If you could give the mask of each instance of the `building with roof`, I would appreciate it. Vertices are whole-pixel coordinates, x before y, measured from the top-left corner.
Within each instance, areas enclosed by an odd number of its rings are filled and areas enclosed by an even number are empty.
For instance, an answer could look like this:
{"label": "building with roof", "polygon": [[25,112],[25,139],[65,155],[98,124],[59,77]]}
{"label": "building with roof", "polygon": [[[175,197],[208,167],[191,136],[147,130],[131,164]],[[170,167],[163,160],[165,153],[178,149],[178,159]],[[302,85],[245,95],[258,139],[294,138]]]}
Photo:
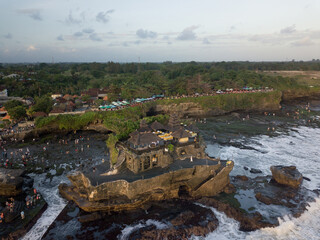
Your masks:
{"label": "building with roof", "polygon": [[136,173],[142,172],[157,167],[165,167],[172,163],[177,156],[179,159],[190,158],[191,156],[200,158],[203,157],[204,149],[199,142],[197,133],[189,130],[185,126],[177,125],[178,121],[177,116],[172,115],[169,121],[170,125],[166,126],[156,121],[148,125],[144,119],[140,123],[140,128],[130,134],[127,141],[119,145],[119,151],[120,153],[118,158],[123,158],[117,160],[124,162],[127,168],[133,172]]}
{"label": "building with roof", "polygon": [[44,112],[36,112],[32,114],[33,119],[34,118],[41,117],[47,117],[47,114]]}
{"label": "building with roof", "polygon": [[108,93],[106,89],[92,88],[90,89],[89,89],[81,93],[81,96],[83,96],[87,95],[91,97],[93,99],[103,99],[108,96]]}
{"label": "building with roof", "polygon": [[8,93],[7,89],[2,89],[0,92],[0,97],[8,97]]}
{"label": "building with roof", "polygon": [[54,94],[53,95],[52,93],[51,98],[54,100],[58,98],[62,98],[63,95],[58,93]]}

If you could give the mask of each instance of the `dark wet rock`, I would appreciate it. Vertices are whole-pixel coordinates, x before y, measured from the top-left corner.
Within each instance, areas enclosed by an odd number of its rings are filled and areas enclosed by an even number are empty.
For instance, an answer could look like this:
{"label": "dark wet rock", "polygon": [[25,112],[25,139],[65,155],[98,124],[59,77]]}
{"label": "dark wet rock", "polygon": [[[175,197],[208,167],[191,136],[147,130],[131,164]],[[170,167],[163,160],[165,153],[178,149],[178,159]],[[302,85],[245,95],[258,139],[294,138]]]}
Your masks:
{"label": "dark wet rock", "polygon": [[273,199],[263,195],[259,192],[255,195],[255,196],[257,200],[266,204],[267,205],[274,204],[274,203]]}
{"label": "dark wet rock", "polygon": [[245,171],[246,169],[246,171],[250,169],[249,168],[245,166],[243,167]]}
{"label": "dark wet rock", "polygon": [[250,169],[250,173],[257,174],[262,173],[262,171],[258,169],[252,168]]}
{"label": "dark wet rock", "polygon": [[303,176],[303,179],[309,181],[311,181],[311,179],[307,177]]}
{"label": "dark wet rock", "polygon": [[225,193],[230,194],[236,192],[236,189],[234,185],[232,184],[228,184],[224,190]]}
{"label": "dark wet rock", "polygon": [[98,220],[102,218],[102,215],[100,213],[96,212],[95,212],[91,214],[87,214],[79,217],[79,222],[83,222],[82,223],[86,222],[90,222]]}
{"label": "dark wet rock", "polygon": [[[127,225],[133,226],[140,224],[145,226],[137,229],[130,234],[127,239],[185,239],[189,238],[193,235],[204,236],[216,229],[218,225],[218,221],[211,210],[208,208],[197,205],[193,201],[187,200],[175,199],[169,200],[151,202],[147,210],[137,209],[119,212],[99,212],[102,217],[94,221],[82,222],[74,229],[70,229],[68,233],[74,239],[119,239],[121,235],[121,230]],[[69,202],[63,211],[59,215],[44,235],[43,239],[59,239],[59,235],[61,226],[67,224],[74,223],[80,218],[77,217],[89,214],[80,209],[78,216],[71,218],[67,212],[73,212],[76,207],[76,203]],[[161,225],[161,230],[154,225],[146,225],[145,223],[149,220],[158,221]]]}
{"label": "dark wet rock", "polygon": [[191,218],[194,218],[195,214],[191,211],[186,211],[180,214],[176,217],[170,221],[173,226],[177,226],[185,224],[186,221],[190,221]]}
{"label": "dark wet rock", "polygon": [[168,228],[158,229],[153,225],[144,227],[138,230],[133,232],[129,237],[129,239],[153,239],[157,240],[166,239],[189,239],[192,235],[199,236],[205,236],[216,229],[218,225],[218,221],[211,210],[203,207],[197,206],[197,210],[193,209],[193,210],[190,209],[181,213],[170,221],[171,225],[169,223]]}
{"label": "dark wet rock", "polygon": [[217,200],[213,198],[203,198],[199,200],[198,201],[198,202],[204,205],[216,208],[219,211],[224,212],[227,216],[236,220],[239,221],[240,225],[240,230],[243,231],[253,231],[261,228],[268,227],[272,227],[276,225],[264,221],[262,215],[258,212],[252,213],[254,214],[249,214],[245,213],[239,209],[234,208],[230,204]]}
{"label": "dark wet rock", "polygon": [[30,191],[33,187],[34,179],[26,175],[26,177],[25,175],[23,179],[23,183],[22,187],[23,191]]}
{"label": "dark wet rock", "polygon": [[234,177],[237,179],[243,181],[248,181],[248,177],[244,175],[238,175]]}
{"label": "dark wet rock", "polygon": [[290,186],[296,188],[297,188],[301,185],[303,178],[302,174],[297,170],[295,166],[284,166],[281,165],[277,166],[271,166],[270,169],[271,170],[273,179],[278,183],[284,185]]}
{"label": "dark wet rock", "polygon": [[[244,192],[252,191],[253,196],[248,196],[251,198],[249,202],[252,202],[252,206],[246,206],[246,209],[253,207],[258,203],[252,200],[252,197],[258,201],[268,205],[272,204],[282,206],[294,216],[297,217],[301,215],[305,211],[309,201],[314,201],[319,194],[315,191],[311,191],[303,187],[295,188],[284,185],[278,183],[270,176],[260,176],[255,178],[248,178],[248,181],[241,181],[236,177],[231,177],[231,183],[234,184],[237,189],[236,195]],[[277,217],[283,217],[280,212],[274,214],[268,218],[270,222],[274,224],[278,224]]]}

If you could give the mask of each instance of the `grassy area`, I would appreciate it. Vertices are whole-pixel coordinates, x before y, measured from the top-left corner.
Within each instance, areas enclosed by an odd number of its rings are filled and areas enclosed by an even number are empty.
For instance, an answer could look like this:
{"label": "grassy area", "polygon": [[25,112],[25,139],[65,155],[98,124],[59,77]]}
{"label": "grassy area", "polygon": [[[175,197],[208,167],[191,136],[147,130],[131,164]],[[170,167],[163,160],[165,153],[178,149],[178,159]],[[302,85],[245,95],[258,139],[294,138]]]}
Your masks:
{"label": "grassy area", "polygon": [[265,74],[272,76],[280,76],[294,79],[298,84],[306,86],[320,86],[320,71],[264,71]]}
{"label": "grassy area", "polygon": [[273,91],[271,92],[244,93],[234,94],[226,94],[211,96],[204,96],[195,98],[191,98],[169,99],[159,100],[157,103],[161,105],[165,105],[185,103],[191,102],[194,103],[199,104],[202,108],[207,110],[212,109],[220,109],[225,111],[242,110],[249,110],[255,108],[260,105],[263,106],[267,103],[274,104],[279,104],[281,101],[281,91]]}

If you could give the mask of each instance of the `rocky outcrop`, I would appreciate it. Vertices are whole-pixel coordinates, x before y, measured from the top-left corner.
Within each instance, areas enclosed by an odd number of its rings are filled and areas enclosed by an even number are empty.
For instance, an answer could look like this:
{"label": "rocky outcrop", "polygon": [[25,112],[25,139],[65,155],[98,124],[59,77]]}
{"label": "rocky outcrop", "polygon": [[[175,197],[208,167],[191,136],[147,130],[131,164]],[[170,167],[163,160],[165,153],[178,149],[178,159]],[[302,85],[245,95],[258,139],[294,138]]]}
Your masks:
{"label": "rocky outcrop", "polygon": [[24,174],[24,170],[16,169],[10,169],[0,168],[0,196],[15,196],[21,194],[22,190],[22,187],[24,180],[22,176]]}
{"label": "rocky outcrop", "polygon": [[96,132],[103,133],[107,134],[111,132],[103,123],[98,123],[96,124],[89,124],[86,128],[85,126],[85,130],[95,131]]}
{"label": "rocky outcrop", "polygon": [[161,105],[157,104],[155,110],[156,112],[170,114],[174,113],[178,114],[179,118],[182,118],[186,116],[193,117],[198,117],[212,115],[212,116],[217,115],[222,115],[226,113],[225,111],[221,110],[211,111],[203,109],[199,104],[192,102],[186,102],[186,103],[163,105]]}
{"label": "rocky outcrop", "polygon": [[272,173],[272,176],[275,181],[280,184],[286,185],[294,188],[298,188],[301,185],[303,178],[302,174],[297,170],[295,166],[284,166],[281,165],[277,166],[271,166],[270,169]]}
{"label": "rocky outcrop", "polygon": [[263,218],[259,212],[255,212],[255,213],[249,215],[245,214],[240,210],[233,207],[227,203],[224,203],[213,198],[203,198],[199,200],[198,201],[198,202],[204,205],[216,208],[217,210],[225,213],[228,217],[233,218],[238,221],[239,221],[240,225],[240,230],[243,231],[253,231],[262,228],[275,226],[272,224],[264,221]]}
{"label": "rocky outcrop", "polygon": [[170,222],[172,225],[162,229],[158,229],[153,225],[142,228],[132,233],[129,238],[132,239],[152,239],[156,240],[169,239],[188,239],[192,236],[201,236],[203,237],[217,228],[219,223],[212,211],[208,209],[197,206],[196,210],[188,210],[184,211],[177,216],[170,220]]}
{"label": "rocky outcrop", "polygon": [[262,173],[262,171],[258,169],[252,168],[250,169],[250,173],[257,174]]}
{"label": "rocky outcrop", "polygon": [[124,180],[118,180],[109,182],[105,182],[96,186],[92,186],[90,181],[84,174],[79,172],[68,176],[72,185],[63,184],[59,186],[60,194],[64,197],[77,203],[80,208],[88,212],[97,211],[119,211],[140,208],[147,202],[153,200],[159,200],[179,198],[181,194],[194,198],[206,196],[213,196],[223,191],[225,187],[230,183],[229,174],[233,167],[233,161],[224,162],[222,161],[215,165],[197,165],[191,168],[187,168],[166,173],[151,178],[138,180],[131,182]]}

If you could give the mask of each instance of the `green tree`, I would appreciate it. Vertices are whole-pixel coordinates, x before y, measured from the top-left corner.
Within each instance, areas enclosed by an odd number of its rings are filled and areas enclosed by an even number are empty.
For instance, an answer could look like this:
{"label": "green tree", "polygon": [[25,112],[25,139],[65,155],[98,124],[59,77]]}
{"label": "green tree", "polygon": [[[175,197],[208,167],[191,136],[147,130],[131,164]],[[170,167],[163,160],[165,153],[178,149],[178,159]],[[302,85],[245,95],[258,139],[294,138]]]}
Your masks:
{"label": "green tree", "polygon": [[86,101],[85,102],[89,100],[90,98],[90,96],[89,95],[85,95],[81,97],[82,101]]}
{"label": "green tree", "polygon": [[41,97],[36,97],[35,100],[35,105],[32,106],[32,111],[35,112],[42,112],[49,113],[52,109],[53,104],[53,100],[48,96],[43,96]]}
{"label": "green tree", "polygon": [[17,106],[8,110],[8,113],[12,119],[16,120],[20,120],[26,117],[27,116],[26,112],[26,108],[23,106]]}
{"label": "green tree", "polygon": [[18,106],[22,106],[24,104],[20,101],[16,100],[11,100],[7,102],[4,104],[4,105],[7,111],[8,111]]}

